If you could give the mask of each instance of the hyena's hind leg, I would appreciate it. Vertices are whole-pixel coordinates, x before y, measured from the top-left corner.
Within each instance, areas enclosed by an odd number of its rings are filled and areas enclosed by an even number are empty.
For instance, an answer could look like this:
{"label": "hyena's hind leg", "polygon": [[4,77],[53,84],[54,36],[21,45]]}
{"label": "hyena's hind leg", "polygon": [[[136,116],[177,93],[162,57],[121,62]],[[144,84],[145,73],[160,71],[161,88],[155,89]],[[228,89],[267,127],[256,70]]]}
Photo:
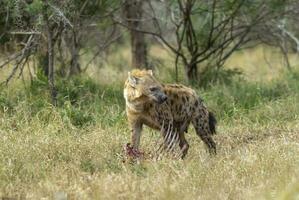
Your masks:
{"label": "hyena's hind leg", "polygon": [[209,113],[209,112],[205,110],[201,110],[201,111],[197,116],[193,118],[192,123],[196,131],[196,133],[202,140],[208,148],[210,154],[216,154],[216,144],[213,139],[212,136],[215,132],[216,119],[215,118],[212,113]]}

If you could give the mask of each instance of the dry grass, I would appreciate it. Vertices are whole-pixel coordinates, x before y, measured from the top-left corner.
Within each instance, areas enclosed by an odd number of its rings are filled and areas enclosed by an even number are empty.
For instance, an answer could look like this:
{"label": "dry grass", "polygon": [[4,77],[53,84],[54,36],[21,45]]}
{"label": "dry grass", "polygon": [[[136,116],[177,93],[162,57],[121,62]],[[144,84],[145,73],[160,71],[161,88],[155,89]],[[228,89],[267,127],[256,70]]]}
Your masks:
{"label": "dry grass", "polygon": [[[66,98],[64,104],[59,107],[55,108],[48,104],[43,93],[39,94],[26,93],[20,85],[0,91],[0,199],[6,197],[18,199],[58,199],[66,196],[70,199],[250,199],[299,199],[299,98],[298,93],[290,93],[277,99],[264,100],[253,107],[247,108],[240,107],[236,100],[233,105],[234,113],[232,117],[225,115],[225,111],[217,111],[219,118],[218,134],[214,137],[218,145],[218,154],[212,158],[206,151],[203,144],[191,128],[186,137],[190,144],[190,151],[185,160],[175,160],[165,158],[159,161],[150,160],[144,160],[137,163],[123,163],[122,147],[131,138],[126,123],[120,83],[125,76],[121,69],[115,72],[111,71],[113,81],[100,75],[108,70],[104,65],[100,74],[94,76],[95,80],[104,78],[104,82],[95,93],[85,92],[79,99],[80,103],[72,103]],[[212,108],[226,108],[218,102],[225,97],[218,96],[218,91],[224,89],[220,87],[201,92]],[[150,150],[158,137],[157,133],[147,128],[142,137],[142,148],[146,151]],[[71,111],[79,112],[78,116],[91,114],[93,122],[83,126],[75,126],[72,121],[72,115],[66,114]],[[108,86],[112,81],[115,85],[116,90],[111,90]],[[243,59],[235,57],[236,63],[238,59]],[[230,98],[226,97],[230,104]]]}
{"label": "dry grass", "polygon": [[[15,121],[13,117],[1,116],[0,183],[1,188],[0,196],[30,199],[52,199],[59,192],[63,192],[71,199],[248,199],[277,197],[279,199],[297,198],[299,194],[298,188],[299,140],[299,120],[279,125],[271,123],[264,126],[235,121],[229,125],[221,124],[218,129],[220,133],[215,137],[219,147],[217,156],[211,157],[205,152],[204,147],[193,131],[188,136],[191,148],[186,161],[166,159],[159,161],[146,160],[138,164],[128,164],[122,162],[122,145],[129,140],[126,127],[104,128],[95,125],[82,130],[74,128],[66,128],[59,115],[50,107],[51,114],[50,123],[46,124],[39,122],[38,117],[21,121]],[[155,140],[148,131],[144,135],[142,146],[152,145]]]}

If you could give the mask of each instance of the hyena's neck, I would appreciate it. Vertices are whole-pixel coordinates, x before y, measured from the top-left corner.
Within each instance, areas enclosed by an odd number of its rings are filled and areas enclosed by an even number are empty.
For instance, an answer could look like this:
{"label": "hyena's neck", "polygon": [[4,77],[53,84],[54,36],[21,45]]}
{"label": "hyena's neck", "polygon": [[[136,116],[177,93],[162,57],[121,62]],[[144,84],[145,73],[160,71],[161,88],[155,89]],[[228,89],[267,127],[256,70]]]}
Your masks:
{"label": "hyena's neck", "polygon": [[130,95],[126,89],[124,91],[124,96],[126,103],[127,110],[128,108],[130,111],[137,112],[142,112],[143,110],[143,105],[139,103],[137,103],[139,102],[135,100],[137,99],[132,98],[131,93]]}
{"label": "hyena's neck", "polygon": [[142,104],[134,103],[134,100],[133,102],[129,101],[126,100],[126,105],[127,109],[129,109],[131,111],[139,113],[139,112],[143,112],[144,108],[144,106]]}

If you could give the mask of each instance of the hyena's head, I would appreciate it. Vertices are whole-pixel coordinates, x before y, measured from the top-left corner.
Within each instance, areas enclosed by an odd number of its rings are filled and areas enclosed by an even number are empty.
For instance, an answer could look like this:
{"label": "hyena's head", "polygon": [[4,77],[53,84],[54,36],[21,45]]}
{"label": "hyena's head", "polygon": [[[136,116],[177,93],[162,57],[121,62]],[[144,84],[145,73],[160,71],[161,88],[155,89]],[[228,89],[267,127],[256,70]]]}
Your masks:
{"label": "hyena's head", "polygon": [[[162,85],[155,79],[153,75],[152,70],[134,70],[128,73],[127,85],[128,83],[131,89],[131,90],[130,94],[127,94],[128,95],[130,95],[130,99],[139,99],[144,102],[149,101],[154,101],[160,104],[166,101],[168,96],[164,93]],[[125,99],[126,98],[126,94],[125,95]]]}

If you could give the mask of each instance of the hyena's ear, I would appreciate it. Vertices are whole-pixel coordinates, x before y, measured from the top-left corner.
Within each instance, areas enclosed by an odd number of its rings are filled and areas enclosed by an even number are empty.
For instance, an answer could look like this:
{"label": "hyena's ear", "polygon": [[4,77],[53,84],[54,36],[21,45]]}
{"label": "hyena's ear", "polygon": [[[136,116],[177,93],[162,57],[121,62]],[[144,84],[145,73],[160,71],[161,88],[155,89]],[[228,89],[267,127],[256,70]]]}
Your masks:
{"label": "hyena's ear", "polygon": [[128,79],[129,83],[132,87],[136,87],[136,86],[138,83],[139,79],[136,77],[130,74],[132,73],[128,72]]}
{"label": "hyena's ear", "polygon": [[153,71],[151,70],[147,70],[148,74],[151,74],[149,75],[153,76]]}

